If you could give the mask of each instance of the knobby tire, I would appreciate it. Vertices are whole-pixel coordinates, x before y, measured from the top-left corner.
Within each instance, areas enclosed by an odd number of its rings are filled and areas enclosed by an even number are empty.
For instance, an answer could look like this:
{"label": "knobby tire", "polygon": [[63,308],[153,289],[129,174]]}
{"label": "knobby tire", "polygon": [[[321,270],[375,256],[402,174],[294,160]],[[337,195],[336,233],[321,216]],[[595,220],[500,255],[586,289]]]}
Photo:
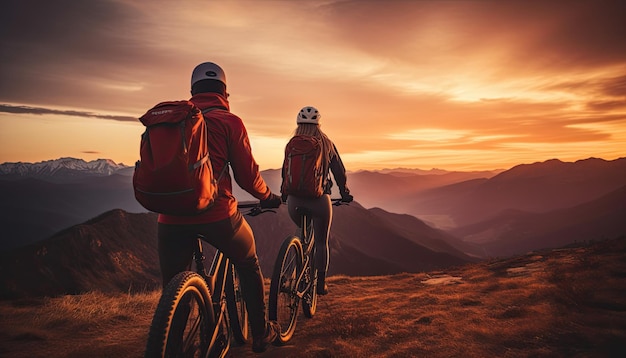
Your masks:
{"label": "knobby tire", "polygon": [[171,280],[165,288],[158,303],[151,325],[145,353],[145,357],[205,357],[208,348],[209,338],[215,327],[215,323],[210,293],[205,281],[201,276],[194,272],[186,271],[178,274]]}
{"label": "knobby tire", "polygon": [[270,286],[269,303],[269,319],[277,321],[281,327],[281,332],[278,343],[284,344],[292,338],[296,327],[298,310],[300,299],[297,295],[298,276],[302,272],[303,258],[302,245],[297,237],[290,237],[285,240],[281,246],[275,263]]}

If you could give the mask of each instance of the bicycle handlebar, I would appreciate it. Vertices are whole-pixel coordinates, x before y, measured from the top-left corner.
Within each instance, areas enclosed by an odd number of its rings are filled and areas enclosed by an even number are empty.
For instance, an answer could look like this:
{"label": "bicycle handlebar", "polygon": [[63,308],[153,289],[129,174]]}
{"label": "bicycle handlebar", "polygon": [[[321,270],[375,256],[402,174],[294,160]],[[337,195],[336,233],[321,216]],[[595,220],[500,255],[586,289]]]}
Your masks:
{"label": "bicycle handlebar", "polygon": [[[261,208],[259,201],[254,202],[242,202],[238,203],[238,209],[245,209],[247,208],[252,209],[245,215],[255,216],[265,212],[277,212],[272,209],[267,209]],[[343,205],[347,205],[350,203],[345,201],[341,198],[331,198],[332,205],[337,206]]]}
{"label": "bicycle handlebar", "polygon": [[271,212],[276,213],[276,211],[270,208],[262,208],[259,201],[255,202],[238,203],[238,209],[242,209],[249,208],[250,210],[246,213],[243,215],[256,216],[266,212]]}
{"label": "bicycle handlebar", "polygon": [[258,201],[254,202],[242,202],[238,203],[238,208],[242,209],[243,208],[251,208],[260,207],[260,202]]}

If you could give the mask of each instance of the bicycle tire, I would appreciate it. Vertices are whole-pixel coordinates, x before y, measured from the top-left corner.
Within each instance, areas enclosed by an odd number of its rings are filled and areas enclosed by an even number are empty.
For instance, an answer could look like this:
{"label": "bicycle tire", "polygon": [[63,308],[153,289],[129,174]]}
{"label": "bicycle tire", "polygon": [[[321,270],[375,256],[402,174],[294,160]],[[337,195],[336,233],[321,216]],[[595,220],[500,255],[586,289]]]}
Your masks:
{"label": "bicycle tire", "polygon": [[249,332],[248,327],[248,314],[245,302],[243,299],[238,273],[231,264],[228,273],[229,271],[226,281],[226,302],[234,340],[241,345],[245,344],[248,339]]}
{"label": "bicycle tire", "polygon": [[289,341],[292,337],[295,331],[297,321],[297,317],[300,299],[297,294],[298,276],[302,272],[303,258],[302,247],[300,241],[297,237],[293,236],[286,239],[281,246],[275,264],[270,285],[269,302],[269,319],[277,321],[281,327],[281,331],[277,344],[283,344]]}
{"label": "bicycle tire", "polygon": [[202,277],[194,272],[186,271],[178,274],[170,281],[163,291],[152,320],[144,357],[197,356],[204,357],[209,349],[209,333],[215,329],[215,321],[210,293],[206,283]]}

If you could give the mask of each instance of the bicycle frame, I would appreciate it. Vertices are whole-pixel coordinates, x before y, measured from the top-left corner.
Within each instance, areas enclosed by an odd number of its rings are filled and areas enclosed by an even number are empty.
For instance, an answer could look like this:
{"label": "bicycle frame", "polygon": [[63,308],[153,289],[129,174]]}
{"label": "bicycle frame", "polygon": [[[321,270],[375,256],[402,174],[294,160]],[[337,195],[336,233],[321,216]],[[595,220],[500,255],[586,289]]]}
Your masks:
{"label": "bicycle frame", "polygon": [[231,269],[230,261],[221,251],[217,250],[216,251],[208,273],[204,266],[205,257],[203,253],[203,247],[202,243],[204,238],[200,235],[197,241],[197,246],[194,253],[194,260],[196,264],[196,270],[205,280],[208,284],[211,296],[215,318],[216,327],[211,338],[210,346],[214,345],[217,339],[222,323],[226,323],[228,340],[232,339],[232,333],[230,330],[230,323],[227,315],[226,296],[225,290],[227,277],[229,273],[227,270]]}
{"label": "bicycle frame", "polygon": [[[157,357],[202,352],[202,355],[209,357],[224,357],[228,352],[232,341],[244,345],[248,338],[248,317],[245,303],[242,298],[237,272],[228,258],[217,248],[211,264],[207,271],[203,249],[203,242],[207,242],[202,235],[198,235],[193,252],[192,264],[184,271],[180,272],[170,280],[164,288],[151,322],[145,353],[145,357]],[[239,208],[251,208],[250,212],[244,215],[257,215],[271,210],[263,209],[257,204],[239,204]]]}

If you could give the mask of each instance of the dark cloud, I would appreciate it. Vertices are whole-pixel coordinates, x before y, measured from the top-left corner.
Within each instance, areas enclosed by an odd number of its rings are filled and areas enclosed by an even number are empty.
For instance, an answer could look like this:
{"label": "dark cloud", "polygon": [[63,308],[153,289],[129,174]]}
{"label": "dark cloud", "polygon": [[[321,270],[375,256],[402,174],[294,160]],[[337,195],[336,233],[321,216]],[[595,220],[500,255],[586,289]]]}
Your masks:
{"label": "dark cloud", "polygon": [[65,60],[87,59],[97,62],[103,62],[139,54],[132,47],[136,44],[130,35],[137,29],[132,20],[138,15],[131,8],[123,6],[120,2],[104,0],[79,1],[69,0],[48,1],[44,0],[11,0],[3,2],[3,14],[1,18],[1,37],[3,48],[3,60],[26,59],[30,56],[36,56],[30,60],[34,64],[38,63],[44,65],[49,62],[61,62]]}
{"label": "dark cloud", "polygon": [[137,122],[138,118],[126,116],[122,116],[108,115],[89,112],[70,110],[58,110],[46,108],[23,106],[15,106],[4,104],[0,104],[0,112],[19,114],[49,115],[60,115],[80,117],[104,119],[131,122]]}
{"label": "dark cloud", "polygon": [[592,101],[587,103],[587,107],[592,110],[597,111],[608,111],[626,109],[626,100],[621,101],[617,100],[615,101]]}
{"label": "dark cloud", "polygon": [[[626,63],[626,48],[623,44],[626,36],[626,2],[620,0],[524,1],[389,1],[385,2],[353,0],[329,3],[322,8],[328,23],[333,25],[338,37],[351,46],[355,46],[365,51],[419,64],[427,60],[437,51],[446,51],[463,61],[463,56],[496,49],[501,56],[502,50],[509,51],[508,58],[512,64],[521,62],[523,67],[531,65],[556,68],[582,66],[601,66]],[[414,56],[416,48],[421,50]]]}
{"label": "dark cloud", "polygon": [[564,81],[542,87],[542,89],[551,91],[567,92],[591,99],[586,104],[587,108],[594,111],[609,111],[626,108],[626,76],[618,76],[614,77],[597,79],[590,79],[582,81]]}
{"label": "dark cloud", "polygon": [[140,29],[139,15],[136,10],[117,1],[97,0],[82,1],[66,0],[10,0],[2,2],[0,14],[0,101],[23,103],[69,103],[84,100],[96,103],[102,94],[95,84],[107,81],[124,81],[131,77],[132,66],[128,66],[129,61],[138,61],[148,55],[144,45],[137,34]]}
{"label": "dark cloud", "polygon": [[626,75],[623,76],[606,79],[600,83],[601,92],[605,95],[609,96],[618,97],[624,97],[626,100]]}
{"label": "dark cloud", "polygon": [[597,1],[573,1],[569,3],[556,1],[563,6],[553,11],[554,21],[550,22],[550,18],[545,19],[549,22],[544,25],[546,29],[542,36],[537,37],[535,43],[526,48],[530,56],[544,57],[546,61],[550,61],[556,66],[567,65],[573,67],[596,66],[609,66],[626,62],[626,48],[623,44],[626,33],[626,2],[614,0],[601,0]]}
{"label": "dark cloud", "polygon": [[626,109],[626,76],[616,77],[602,80],[594,86],[598,95],[591,96],[594,98],[601,97],[604,99],[595,99],[587,103],[588,108],[595,111],[609,111]]}

